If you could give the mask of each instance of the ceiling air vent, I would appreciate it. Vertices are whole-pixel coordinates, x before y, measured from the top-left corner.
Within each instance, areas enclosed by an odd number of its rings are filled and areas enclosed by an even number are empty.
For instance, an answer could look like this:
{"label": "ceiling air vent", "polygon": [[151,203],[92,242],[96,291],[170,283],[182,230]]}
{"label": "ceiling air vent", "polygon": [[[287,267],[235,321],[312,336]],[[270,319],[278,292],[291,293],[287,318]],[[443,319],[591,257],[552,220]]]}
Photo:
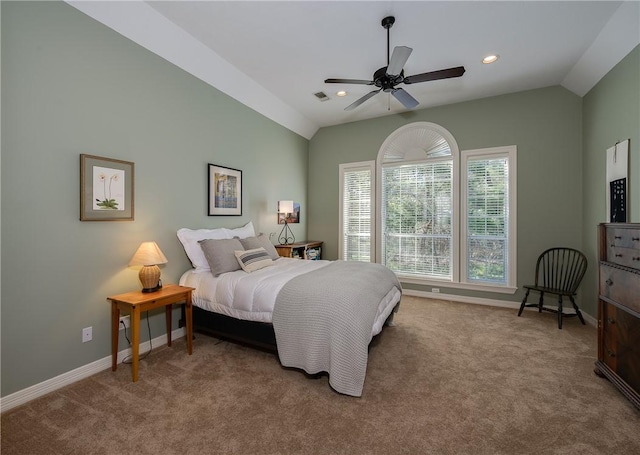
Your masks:
{"label": "ceiling air vent", "polygon": [[326,101],[330,99],[324,92],[320,91],[315,93],[314,92],[314,96],[318,98],[318,100],[322,101]]}

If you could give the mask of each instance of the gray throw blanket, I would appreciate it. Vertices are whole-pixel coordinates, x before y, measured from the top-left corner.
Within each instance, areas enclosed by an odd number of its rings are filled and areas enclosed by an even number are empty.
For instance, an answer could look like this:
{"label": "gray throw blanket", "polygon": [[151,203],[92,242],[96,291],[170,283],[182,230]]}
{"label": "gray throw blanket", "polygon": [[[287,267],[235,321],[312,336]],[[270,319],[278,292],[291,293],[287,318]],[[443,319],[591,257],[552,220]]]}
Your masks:
{"label": "gray throw blanket", "polygon": [[280,361],[283,366],[299,368],[311,374],[325,371],[329,373],[329,382],[337,392],[354,396],[361,396],[365,378],[368,356],[368,346],[372,338],[372,330],[379,304],[394,286],[401,290],[401,286],[394,273],[381,264],[343,261],[336,261],[328,266],[297,276],[284,285],[277,297],[272,318]]}

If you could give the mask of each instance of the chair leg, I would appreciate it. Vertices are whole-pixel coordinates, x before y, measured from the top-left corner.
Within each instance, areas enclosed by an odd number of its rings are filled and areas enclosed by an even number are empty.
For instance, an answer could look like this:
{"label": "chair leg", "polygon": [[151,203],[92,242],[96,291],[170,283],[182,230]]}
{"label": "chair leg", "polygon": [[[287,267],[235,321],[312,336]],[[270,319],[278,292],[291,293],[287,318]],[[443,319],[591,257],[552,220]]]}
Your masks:
{"label": "chair leg", "polygon": [[579,308],[575,302],[572,296],[569,296],[571,302],[578,317],[583,325],[587,325],[586,324]]}
{"label": "chair leg", "polygon": [[540,292],[540,296],[538,306],[539,313],[542,313],[543,304],[543,300],[544,292]]}
{"label": "chair leg", "polygon": [[518,313],[518,317],[520,317],[525,307],[526,302],[530,291],[530,289],[527,289],[526,293],[522,302]]}
{"label": "chair leg", "polygon": [[562,295],[559,295],[558,315],[558,328],[561,329],[562,329],[562,324],[563,308]]}

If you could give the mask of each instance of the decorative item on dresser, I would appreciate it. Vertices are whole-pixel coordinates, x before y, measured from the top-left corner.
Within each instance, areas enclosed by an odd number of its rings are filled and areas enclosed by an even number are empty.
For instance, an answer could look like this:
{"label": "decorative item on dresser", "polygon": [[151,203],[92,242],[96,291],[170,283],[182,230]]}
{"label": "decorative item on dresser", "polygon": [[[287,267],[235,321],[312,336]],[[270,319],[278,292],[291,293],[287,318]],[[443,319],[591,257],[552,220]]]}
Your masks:
{"label": "decorative item on dresser", "polygon": [[302,259],[317,260],[321,259],[321,254],[323,242],[319,241],[304,241],[302,242],[292,243],[285,245],[274,245],[280,257],[285,257]]}
{"label": "decorative item on dresser", "polygon": [[612,223],[599,225],[599,257],[600,263],[599,276],[598,327],[598,359],[595,364],[595,373],[610,380],[636,407],[640,410],[640,223]]}

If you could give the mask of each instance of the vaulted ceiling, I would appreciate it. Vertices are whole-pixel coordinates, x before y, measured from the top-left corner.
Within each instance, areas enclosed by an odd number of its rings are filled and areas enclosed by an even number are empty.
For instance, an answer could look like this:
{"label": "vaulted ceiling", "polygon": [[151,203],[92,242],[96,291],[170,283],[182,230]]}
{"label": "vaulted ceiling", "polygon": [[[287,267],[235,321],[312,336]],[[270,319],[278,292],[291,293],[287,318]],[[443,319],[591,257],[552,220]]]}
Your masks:
{"label": "vaulted ceiling", "polygon": [[[352,1],[130,1],[124,2],[68,1],[69,4],[243,103],[304,137],[310,138],[321,127],[398,113],[406,110],[398,101],[386,94],[380,93],[352,111],[344,111],[345,107],[373,89],[369,85],[324,84],[326,78],[372,79],[374,71],[387,65],[387,32],[381,25],[382,18],[391,15],[397,19],[390,31],[390,46],[409,46],[413,51],[404,67],[405,76],[463,65],[467,71],[462,77],[401,86],[420,103],[416,109],[448,104],[553,85],[562,85],[582,97],[617,63],[640,42],[640,4],[636,1],[495,1]],[[499,54],[498,62],[488,65],[481,61],[487,54]],[[323,91],[329,99],[321,102],[315,95]],[[347,90],[347,96],[336,97],[337,90]]]}

